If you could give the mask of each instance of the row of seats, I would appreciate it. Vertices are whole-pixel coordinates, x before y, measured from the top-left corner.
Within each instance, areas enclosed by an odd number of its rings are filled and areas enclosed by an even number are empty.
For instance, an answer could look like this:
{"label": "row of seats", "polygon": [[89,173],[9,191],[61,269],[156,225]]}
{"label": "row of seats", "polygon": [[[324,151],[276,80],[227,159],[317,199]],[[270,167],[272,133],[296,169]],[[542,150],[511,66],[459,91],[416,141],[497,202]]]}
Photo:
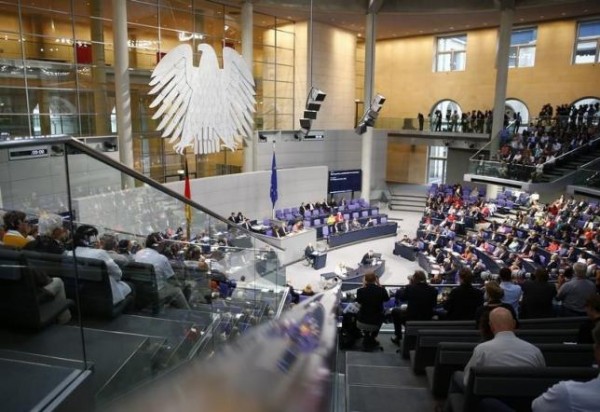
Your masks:
{"label": "row of seats", "polygon": [[[539,348],[544,356],[547,368],[479,368],[471,371],[470,380],[464,393],[458,394],[448,393],[453,373],[464,369],[471,357],[475,346],[480,343],[481,337],[479,331],[475,329],[474,321],[408,321],[400,352],[404,358],[410,359],[413,372],[419,375],[426,373],[431,392],[437,400],[448,397],[449,409],[456,412],[477,410],[480,400],[486,397],[500,398],[518,410],[529,410],[530,402],[553,384],[565,379],[588,380],[597,376],[597,370],[592,368],[594,361],[594,350],[592,344],[573,344],[567,342],[575,342],[579,326],[588,318],[582,317],[565,318],[528,319],[520,321],[520,328],[514,332],[518,337],[533,344]],[[526,388],[516,388],[513,378],[532,379],[533,385],[525,384]]]}
{"label": "row of seats", "polygon": [[[112,291],[108,272],[105,261],[97,259],[50,254],[31,251],[19,251],[0,248],[0,265],[3,269],[0,273],[2,299],[1,320],[3,324],[32,328],[40,328],[55,321],[57,316],[67,307],[72,306],[74,301],[79,301],[80,314],[113,319],[133,304],[138,311],[150,307],[153,313],[158,313],[160,306],[157,283],[153,265],[135,262],[131,262],[122,268],[123,280],[130,282],[135,288],[135,300],[131,294],[124,300],[113,306]],[[47,302],[40,301],[38,294],[39,289],[34,282],[35,270],[44,271],[49,277],[60,277],[63,281],[68,302],[62,302],[56,298]]]}

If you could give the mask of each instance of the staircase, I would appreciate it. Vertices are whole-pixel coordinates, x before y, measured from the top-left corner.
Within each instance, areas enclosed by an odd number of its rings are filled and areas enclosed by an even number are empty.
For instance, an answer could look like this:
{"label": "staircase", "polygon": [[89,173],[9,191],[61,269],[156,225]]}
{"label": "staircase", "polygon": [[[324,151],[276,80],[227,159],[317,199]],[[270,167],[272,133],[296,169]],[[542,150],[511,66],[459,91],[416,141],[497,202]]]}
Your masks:
{"label": "staircase", "polygon": [[427,196],[427,187],[420,185],[401,185],[390,189],[389,209],[396,211],[413,212],[422,213],[424,209]]}
{"label": "staircase", "polygon": [[567,161],[560,163],[556,166],[544,172],[536,181],[540,183],[547,183],[555,181],[572,173],[584,165],[596,160],[600,157],[600,146],[575,156]]}
{"label": "staircase", "polygon": [[410,366],[410,362],[401,358],[395,351],[396,347],[387,345],[392,334],[381,333],[378,338],[386,349],[381,352],[369,352],[349,351],[345,352],[346,388],[346,410],[354,412],[387,412],[393,410],[418,411],[434,411],[435,401],[429,391],[426,377],[415,375]]}

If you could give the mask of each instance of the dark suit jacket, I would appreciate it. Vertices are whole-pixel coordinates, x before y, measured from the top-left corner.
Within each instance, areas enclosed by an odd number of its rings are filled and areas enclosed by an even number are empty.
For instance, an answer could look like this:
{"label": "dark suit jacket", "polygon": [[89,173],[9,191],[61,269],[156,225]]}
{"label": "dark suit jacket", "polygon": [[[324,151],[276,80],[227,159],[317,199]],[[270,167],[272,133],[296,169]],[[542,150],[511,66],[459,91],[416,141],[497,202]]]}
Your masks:
{"label": "dark suit jacket", "polygon": [[444,305],[447,312],[447,320],[474,320],[476,311],[479,306],[483,305],[483,292],[470,285],[461,284],[461,285],[453,289],[450,293]]}
{"label": "dark suit jacket", "polygon": [[407,303],[407,320],[432,320],[434,309],[437,303],[437,290],[426,283],[409,284],[405,289],[398,290],[396,294],[396,299]]}
{"label": "dark suit jacket", "polygon": [[521,285],[523,296],[521,304],[521,318],[539,318],[554,317],[553,298],[556,296],[557,292],[555,285],[545,282],[541,282],[528,280]]}
{"label": "dark suit jacket", "polygon": [[357,318],[358,321],[366,324],[379,325],[383,322],[384,316],[384,302],[389,301],[389,295],[386,289],[380,286],[374,284],[370,284],[358,289],[357,292],[356,302],[360,304],[360,309]]}

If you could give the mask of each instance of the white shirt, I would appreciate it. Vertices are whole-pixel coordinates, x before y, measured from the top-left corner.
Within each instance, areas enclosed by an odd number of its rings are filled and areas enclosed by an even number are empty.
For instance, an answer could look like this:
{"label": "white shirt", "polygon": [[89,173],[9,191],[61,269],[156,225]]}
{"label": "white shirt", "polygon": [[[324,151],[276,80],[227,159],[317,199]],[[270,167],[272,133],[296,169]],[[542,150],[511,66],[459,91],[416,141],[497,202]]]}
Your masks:
{"label": "white shirt", "polygon": [[136,262],[153,264],[157,278],[157,286],[160,291],[165,285],[166,280],[174,276],[174,272],[167,257],[159,253],[155,250],[151,248],[145,248],[135,253],[134,259]]}
{"label": "white shirt", "polygon": [[587,382],[566,381],[562,381],[554,385],[532,402],[532,412],[567,412],[571,411],[575,412],[591,412],[600,410],[600,376]]}
{"label": "white shirt", "polygon": [[516,337],[514,333],[510,331],[498,332],[493,339],[482,343],[476,346],[470,359],[464,370],[464,385],[468,386],[469,372],[472,367],[481,366],[506,366],[541,367],[545,367],[545,360],[539,348],[527,342]]}
{"label": "white shirt", "polygon": [[[80,246],[75,249],[75,254],[77,257],[92,258],[105,261],[110,281],[113,300],[113,305],[118,303],[125,299],[126,296],[131,293],[131,287],[126,283],[121,281],[122,273],[120,268],[108,254],[105,250],[87,247],[82,247]],[[73,251],[69,251],[67,255],[73,255]]]}

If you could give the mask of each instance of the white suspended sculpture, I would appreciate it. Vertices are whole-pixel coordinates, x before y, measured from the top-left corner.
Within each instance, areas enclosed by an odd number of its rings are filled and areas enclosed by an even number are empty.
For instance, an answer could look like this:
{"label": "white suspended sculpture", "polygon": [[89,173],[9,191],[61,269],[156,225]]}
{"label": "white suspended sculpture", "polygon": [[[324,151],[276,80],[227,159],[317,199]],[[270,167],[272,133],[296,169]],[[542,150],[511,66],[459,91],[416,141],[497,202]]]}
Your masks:
{"label": "white suspended sculpture", "polygon": [[193,65],[193,53],[190,45],[184,44],[173,49],[162,58],[153,71],[150,83],[151,88],[150,95],[156,95],[150,106],[152,108],[159,106],[152,119],[162,118],[156,130],[162,131],[162,137],[170,137],[169,143],[174,143],[174,150],[181,154],[186,147],[192,147],[195,154],[204,154],[218,152],[223,146],[234,151],[236,141],[242,135],[251,135],[253,128],[253,114],[255,110],[255,99],[254,80],[250,69],[240,54],[230,47],[223,48],[223,68],[221,69],[214,49],[209,44],[199,44],[198,51],[202,52],[198,68]]}

